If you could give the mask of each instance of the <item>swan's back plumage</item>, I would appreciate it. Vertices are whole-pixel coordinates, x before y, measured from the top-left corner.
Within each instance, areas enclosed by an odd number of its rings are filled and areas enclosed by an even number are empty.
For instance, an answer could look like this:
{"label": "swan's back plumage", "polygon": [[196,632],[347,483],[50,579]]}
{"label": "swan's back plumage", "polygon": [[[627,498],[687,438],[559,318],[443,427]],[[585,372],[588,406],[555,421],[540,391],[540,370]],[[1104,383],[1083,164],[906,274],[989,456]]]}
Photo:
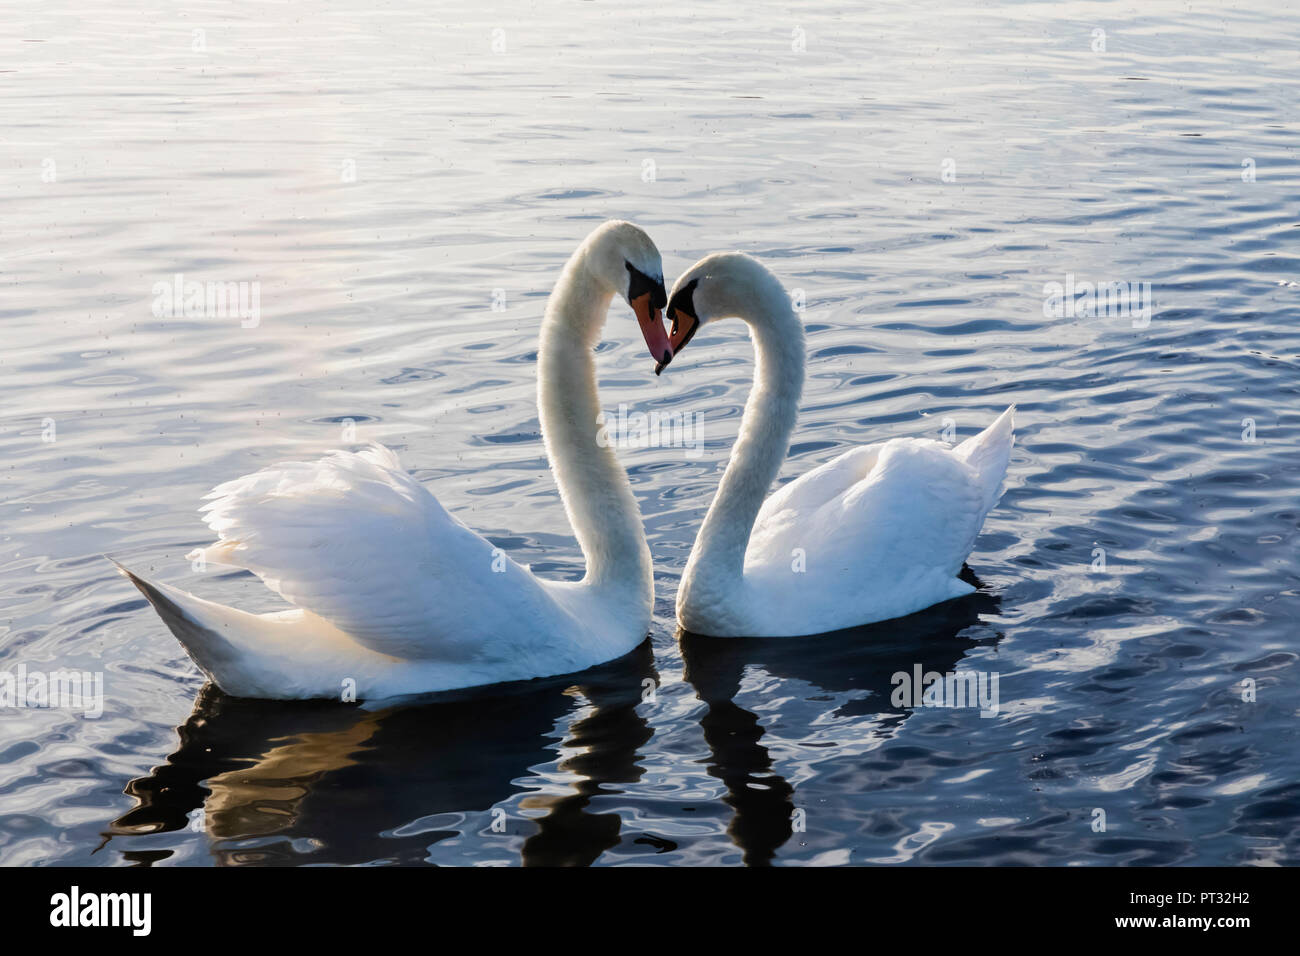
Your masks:
{"label": "swan's back plumage", "polygon": [[202,511],[218,542],[201,552],[206,561],[249,569],[289,602],[324,619],[372,651],[397,658],[463,661],[500,658],[520,650],[502,637],[517,614],[537,614],[541,588],[529,572],[446,511],[431,493],[402,468],[393,451],[375,444],[360,452],[337,451],[318,461],[281,463],[221,484],[208,495]]}
{"label": "swan's back plumage", "polygon": [[248,569],[295,607],[258,615],[198,598],[180,589],[150,582],[122,567],[203,671],[228,693],[240,696],[279,698],[338,697],[349,690],[358,699],[377,699],[579,671],[630,650],[647,634],[641,611],[578,582],[542,581],[445,510],[428,490],[404,470],[391,450],[375,446],[360,452],[335,452],[318,461],[281,463],[220,485],[209,494],[202,512],[219,541],[192,554],[210,563]]}
{"label": "swan's back plumage", "polygon": [[[765,501],[755,522],[745,557],[743,595],[736,602],[718,601],[716,632],[780,636],[819,633],[905,615],[973,590],[957,576],[1000,492],[1013,441],[1013,409],[1009,409],[988,428],[955,448],[929,439],[904,438],[853,448],[781,487]],[[709,608],[688,608],[694,627],[709,633]]]}

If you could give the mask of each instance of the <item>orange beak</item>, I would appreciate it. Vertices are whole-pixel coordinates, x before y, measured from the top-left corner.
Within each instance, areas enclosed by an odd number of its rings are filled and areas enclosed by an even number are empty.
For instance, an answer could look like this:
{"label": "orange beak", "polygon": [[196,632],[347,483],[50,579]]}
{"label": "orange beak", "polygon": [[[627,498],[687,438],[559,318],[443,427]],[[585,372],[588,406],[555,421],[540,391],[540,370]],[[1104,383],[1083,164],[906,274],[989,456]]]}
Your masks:
{"label": "orange beak", "polygon": [[650,353],[657,363],[656,374],[671,362],[673,351],[668,334],[663,323],[661,310],[652,306],[650,293],[645,293],[630,300],[633,309]]}
{"label": "orange beak", "polygon": [[[696,278],[675,290],[667,306],[667,315],[672,324],[669,345],[674,356],[687,346],[698,329],[700,324],[694,303],[694,295],[700,279]],[[656,374],[662,369],[657,367]]]}
{"label": "orange beak", "polygon": [[680,308],[675,310],[672,316],[672,322],[670,338],[670,347],[675,355],[688,344],[698,328],[699,322],[697,317]]}

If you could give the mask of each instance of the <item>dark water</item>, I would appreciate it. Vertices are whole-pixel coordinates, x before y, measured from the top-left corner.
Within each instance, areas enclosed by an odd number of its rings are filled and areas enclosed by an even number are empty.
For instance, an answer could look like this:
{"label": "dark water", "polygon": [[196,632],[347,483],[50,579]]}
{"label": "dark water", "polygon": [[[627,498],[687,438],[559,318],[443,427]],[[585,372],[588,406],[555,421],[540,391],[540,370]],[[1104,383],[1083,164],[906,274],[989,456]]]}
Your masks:
{"label": "dark water", "polygon": [[[416,4],[241,10],[211,3],[126,13],[62,2],[34,9],[4,51],[3,340],[0,351],[0,666],[104,672],[104,714],[0,707],[0,864],[1294,864],[1300,861],[1300,496],[1299,13],[1221,5],[1107,3],[784,7],[574,5],[450,16]],[[351,438],[385,442],[462,519],[544,573],[573,578],[581,569],[542,451],[533,401],[537,320],[559,265],[590,227],[618,215],[649,228],[674,275],[709,250],[741,247],[765,260],[806,302],[810,376],[784,481],[858,443],[905,435],[973,434],[1013,400],[1021,411],[1006,491],[968,563],[982,591],[919,615],[815,640],[679,641],[671,612],[678,576],[736,431],[753,359],[739,323],[710,327],[662,379],[652,375],[630,315],[614,310],[598,360],[605,406],[700,413],[709,439],[701,457],[671,447],[624,451],[657,563],[658,611],[651,640],[635,654],[591,672],[384,709],[232,700],[209,688],[150,610],[100,553],[216,600],[267,611],[277,600],[251,576],[192,572],[182,555],[208,539],[194,509],[210,486],[279,459],[314,456]],[[155,317],[153,286],[179,273],[200,281],[260,282],[261,319]],[[893,707],[891,675],[915,668],[999,675],[1000,711]],[[1044,316],[1044,283],[1150,282],[1151,316]]]}

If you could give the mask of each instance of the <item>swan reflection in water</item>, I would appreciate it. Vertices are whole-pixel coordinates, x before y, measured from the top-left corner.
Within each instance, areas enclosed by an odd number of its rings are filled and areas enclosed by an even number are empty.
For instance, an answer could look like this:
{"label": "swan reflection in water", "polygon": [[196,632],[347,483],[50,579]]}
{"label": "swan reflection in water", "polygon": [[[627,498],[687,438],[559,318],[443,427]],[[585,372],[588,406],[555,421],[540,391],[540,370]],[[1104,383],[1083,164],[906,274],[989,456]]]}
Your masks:
{"label": "swan reflection in water", "polygon": [[[107,845],[137,866],[165,861],[174,851],[131,847],[131,836],[201,828],[217,865],[429,863],[433,845],[446,840],[501,840],[451,852],[455,859],[535,865],[587,865],[626,840],[669,855],[675,844],[647,834],[633,840],[618,812],[591,812],[592,796],[615,793],[641,780],[640,751],[654,732],[639,710],[647,680],[659,682],[649,641],[627,656],[577,675],[503,685],[373,710],[338,703],[261,701],[228,697],[210,684],[202,690],[187,721],[176,729],[182,745],[163,765],[125,787],[138,804],[109,826]],[[774,678],[802,682],[838,699],[827,706],[838,716],[871,715],[868,733],[887,740],[911,712],[890,707],[891,675],[920,663],[925,670],[950,671],[978,641],[962,634],[997,608],[996,599],[982,591],[905,618],[813,638],[716,639],[680,634],[686,679],[706,708],[700,721],[708,752],[706,772],[723,782],[732,816],[726,831],[749,865],[767,865],[791,836],[795,788],[777,772],[758,716],[735,702],[747,670],[755,667]],[[565,793],[526,792],[547,764],[556,764]],[[797,739],[802,728],[786,725],[781,732]]]}
{"label": "swan reflection in water", "polygon": [[[777,770],[758,715],[735,703],[747,671],[753,667],[782,682],[799,681],[819,691],[803,701],[831,701],[815,708],[817,717],[870,717],[867,721],[854,721],[851,731],[881,741],[893,738],[912,710],[890,706],[894,673],[911,672],[918,663],[924,672],[952,672],[970,648],[995,644],[1001,634],[977,638],[966,634],[980,623],[980,614],[996,614],[999,598],[982,588],[973,573],[963,567],[962,579],[979,589],[973,594],[902,618],[807,638],[710,638],[679,632],[686,678],[707,708],[700,722],[709,751],[707,772],[725,783],[727,803],[733,811],[727,831],[748,865],[767,865],[794,833],[795,789]],[[782,739],[797,743],[808,740],[811,721],[783,711]],[[836,761],[854,758],[838,746],[831,751]]]}
{"label": "swan reflection in water", "polygon": [[[130,848],[130,836],[202,827],[217,865],[359,864],[364,863],[416,864],[429,862],[431,844],[454,838],[503,841],[498,851],[490,843],[473,849],[477,860],[508,862],[501,850],[519,847],[518,835],[529,833],[518,852],[524,865],[586,865],[621,841],[618,815],[585,812],[592,795],[638,781],[637,751],[653,734],[638,710],[646,680],[658,681],[648,640],[627,656],[580,674],[505,685],[374,710],[339,703],[262,701],[229,697],[210,684],[202,690],[187,721],[177,729],[181,744],[164,765],[125,787],[138,804],[111,824],[107,844],[141,866],[167,859],[173,851]],[[566,754],[557,767],[568,792],[558,795],[525,792],[534,767],[554,762],[561,747]]]}

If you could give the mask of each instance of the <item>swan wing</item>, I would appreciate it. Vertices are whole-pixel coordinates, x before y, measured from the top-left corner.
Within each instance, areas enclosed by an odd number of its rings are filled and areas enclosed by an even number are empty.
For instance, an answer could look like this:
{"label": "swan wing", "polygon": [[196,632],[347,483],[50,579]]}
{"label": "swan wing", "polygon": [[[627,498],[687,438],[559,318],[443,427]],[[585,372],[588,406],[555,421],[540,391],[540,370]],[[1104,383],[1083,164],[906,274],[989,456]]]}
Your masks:
{"label": "swan wing", "polygon": [[361,452],[335,452],[320,460],[278,464],[217,486],[206,498],[203,518],[220,540],[198,553],[208,562],[248,569],[290,602],[325,619],[368,649],[397,658],[444,658],[465,662],[493,652],[489,636],[500,635],[494,645],[503,650],[520,622],[546,609],[536,606],[544,599],[532,574],[446,511],[428,490],[403,469],[393,451],[374,444]]}
{"label": "swan wing", "polygon": [[998,499],[1012,447],[1014,405],[985,430],[954,448],[928,439],[898,439],[852,449],[782,487],[765,501],[757,518],[746,557],[746,569],[772,564],[788,568],[796,547],[828,569],[857,570],[885,577],[936,573],[954,577],[972,548],[985,518]]}
{"label": "swan wing", "polygon": [[782,489],[760,512],[746,557],[746,574],[754,566],[772,565],[787,568],[800,549],[817,580],[844,575],[847,581],[878,582],[881,572],[901,576],[938,572],[947,577],[955,576],[973,544],[983,518],[976,472],[942,443],[921,439],[898,439],[848,452]]}
{"label": "swan wing", "polygon": [[869,474],[874,467],[884,443],[853,448],[780,487],[765,500],[755,521],[755,533],[767,523],[773,528],[796,523],[803,517],[815,511],[828,502],[840,497]]}

